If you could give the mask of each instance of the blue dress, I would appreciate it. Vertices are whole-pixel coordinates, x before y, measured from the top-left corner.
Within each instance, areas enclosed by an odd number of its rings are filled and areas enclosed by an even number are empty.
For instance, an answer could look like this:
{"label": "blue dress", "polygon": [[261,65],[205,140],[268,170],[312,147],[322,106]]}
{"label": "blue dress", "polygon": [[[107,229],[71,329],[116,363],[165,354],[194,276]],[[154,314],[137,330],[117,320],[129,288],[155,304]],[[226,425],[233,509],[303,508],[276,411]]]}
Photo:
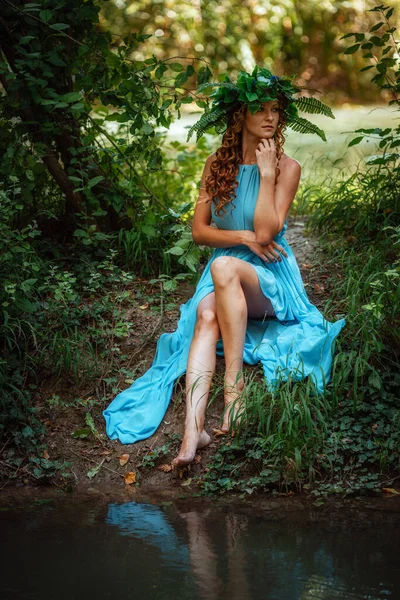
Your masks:
{"label": "blue dress", "polygon": [[[295,257],[285,237],[287,226],[286,220],[283,228],[273,239],[286,250],[288,256],[275,263],[265,262],[244,245],[215,249],[206,266],[192,298],[180,307],[180,317],[175,332],[163,333],[159,338],[152,366],[127,389],[119,393],[104,412],[107,434],[112,440],[117,438],[124,444],[132,443],[150,436],[155,432],[162,420],[168,407],[176,379],[185,372],[196,320],[196,310],[200,301],[214,290],[210,269],[211,264],[218,256],[233,256],[250,263],[256,270],[262,292],[270,300],[276,317],[264,321],[249,319],[245,338],[243,361],[249,364],[262,364],[267,389],[271,391],[277,388],[280,380],[287,380],[290,373],[292,380],[300,380],[308,376],[313,379],[317,394],[323,394],[330,377],[336,338],[346,323],[343,318],[333,323],[328,322],[308,298]],[[212,217],[218,229],[239,230],[254,230],[253,219],[260,184],[258,165],[239,165],[238,182],[233,203],[235,208],[226,205],[223,217],[216,216],[213,204]],[[222,339],[217,343],[217,354],[223,356]]]}

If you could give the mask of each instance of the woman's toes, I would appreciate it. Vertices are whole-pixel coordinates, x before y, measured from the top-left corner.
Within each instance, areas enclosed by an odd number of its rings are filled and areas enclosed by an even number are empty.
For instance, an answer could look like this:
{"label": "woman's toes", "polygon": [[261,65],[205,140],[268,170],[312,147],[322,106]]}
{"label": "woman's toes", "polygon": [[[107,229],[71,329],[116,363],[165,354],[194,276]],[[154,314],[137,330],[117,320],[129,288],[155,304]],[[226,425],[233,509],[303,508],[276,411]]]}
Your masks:
{"label": "woman's toes", "polygon": [[185,435],[182,444],[181,449],[178,455],[172,462],[175,466],[181,467],[185,466],[189,464],[193,461],[195,456],[196,450],[201,449],[208,445],[210,443],[211,439],[207,432],[203,430],[200,432],[192,432]]}
{"label": "woman's toes", "polygon": [[194,458],[194,455],[193,457],[181,456],[178,455],[172,462],[172,464],[178,467],[182,467],[186,466],[191,463]]}

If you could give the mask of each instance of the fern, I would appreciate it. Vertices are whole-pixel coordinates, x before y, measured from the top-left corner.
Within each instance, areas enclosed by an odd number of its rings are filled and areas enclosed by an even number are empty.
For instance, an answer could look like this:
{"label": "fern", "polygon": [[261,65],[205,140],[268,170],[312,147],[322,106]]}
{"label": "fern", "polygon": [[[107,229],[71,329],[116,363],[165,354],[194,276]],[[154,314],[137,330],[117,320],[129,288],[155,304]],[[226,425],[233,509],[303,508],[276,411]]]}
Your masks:
{"label": "fern", "polygon": [[295,103],[298,109],[308,113],[315,114],[322,114],[330,117],[334,119],[335,118],[330,107],[324,104],[319,100],[315,98],[311,97],[301,97],[297,99],[296,98]]}
{"label": "fern", "polygon": [[197,132],[196,142],[200,139],[206,130],[211,127],[217,122],[221,119],[225,119],[227,115],[227,111],[226,107],[222,108],[215,108],[212,112],[204,113],[198,121],[189,129],[186,142],[188,142],[193,133]]}
{"label": "fern", "polygon": [[288,122],[288,126],[295,131],[306,134],[308,133],[313,134],[317,134],[322,140],[326,142],[326,137],[324,132],[317,126],[306,119],[301,117],[297,117],[289,123]]}

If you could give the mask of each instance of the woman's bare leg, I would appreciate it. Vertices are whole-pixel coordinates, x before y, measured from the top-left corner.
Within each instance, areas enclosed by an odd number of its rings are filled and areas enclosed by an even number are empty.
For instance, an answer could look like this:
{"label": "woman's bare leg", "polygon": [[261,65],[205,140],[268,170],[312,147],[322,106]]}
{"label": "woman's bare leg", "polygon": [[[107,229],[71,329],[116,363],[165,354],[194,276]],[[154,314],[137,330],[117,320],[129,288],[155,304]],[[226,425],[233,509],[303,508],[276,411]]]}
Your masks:
{"label": "woman's bare leg", "polygon": [[269,299],[265,297],[261,290],[255,269],[248,263],[235,257],[223,256],[215,259],[211,265],[211,272],[214,284],[217,317],[223,342],[226,369],[225,378],[225,409],[222,430],[227,432],[234,416],[239,409],[240,397],[244,387],[243,372],[243,350],[248,317],[257,318],[263,317],[266,311],[273,314],[271,303]]}
{"label": "woman's bare leg", "polygon": [[193,339],[189,351],[188,361],[186,373],[186,409],[185,430],[180,452],[173,462],[176,466],[185,466],[193,460],[197,449],[203,448],[210,443],[210,437],[204,429],[205,414],[211,381],[216,366],[216,344],[220,337],[220,333],[215,308],[215,296],[212,292],[199,303],[197,310],[197,319]]}

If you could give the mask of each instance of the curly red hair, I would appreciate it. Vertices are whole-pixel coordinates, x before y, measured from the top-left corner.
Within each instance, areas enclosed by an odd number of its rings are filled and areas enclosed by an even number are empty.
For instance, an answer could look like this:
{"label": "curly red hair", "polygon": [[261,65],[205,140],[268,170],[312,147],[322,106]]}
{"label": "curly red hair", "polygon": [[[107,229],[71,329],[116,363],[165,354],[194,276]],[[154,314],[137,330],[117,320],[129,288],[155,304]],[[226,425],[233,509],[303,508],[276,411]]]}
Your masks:
{"label": "curly red hair", "polygon": [[[235,194],[235,190],[238,184],[236,177],[239,171],[239,164],[243,162],[242,153],[242,129],[245,118],[247,105],[241,103],[240,107],[233,111],[228,118],[228,125],[222,139],[222,143],[216,152],[216,157],[210,167],[210,173],[205,181],[206,190],[212,202],[217,205],[215,211],[221,217],[225,212],[225,205],[234,200]],[[283,147],[285,139],[284,132],[286,125],[284,99],[278,96],[279,120],[276,132],[273,137],[276,147],[278,163],[276,170],[276,180],[280,174],[279,166],[279,162],[283,152]]]}

